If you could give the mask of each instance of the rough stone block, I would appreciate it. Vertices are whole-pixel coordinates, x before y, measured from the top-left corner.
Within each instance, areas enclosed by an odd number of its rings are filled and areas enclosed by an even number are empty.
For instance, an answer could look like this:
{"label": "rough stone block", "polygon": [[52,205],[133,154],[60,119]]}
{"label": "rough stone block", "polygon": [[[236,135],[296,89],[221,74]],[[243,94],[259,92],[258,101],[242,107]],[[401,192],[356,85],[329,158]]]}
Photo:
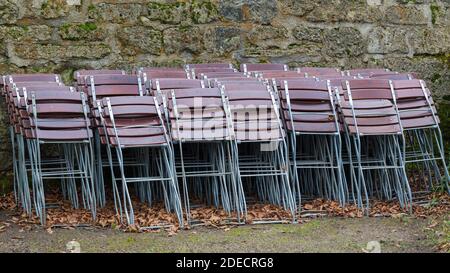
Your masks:
{"label": "rough stone block", "polygon": [[87,22],[85,23],[77,23],[73,24],[69,23],[66,23],[59,27],[58,31],[62,39],[67,40],[78,40],[97,41],[106,39],[107,34],[106,30],[97,26],[97,24],[93,22]]}
{"label": "rough stone block", "polygon": [[151,20],[159,21],[163,23],[170,24],[178,24],[188,19],[189,12],[189,8],[187,3],[183,2],[165,3],[151,2],[147,4],[148,12],[148,18]]}
{"label": "rough stone block", "polygon": [[0,0],[0,24],[10,24],[14,23],[19,19],[20,19],[19,7],[16,5],[15,1],[9,0]]}
{"label": "rough stone block", "polygon": [[424,25],[428,24],[429,20],[424,10],[429,7],[425,6],[419,5],[397,5],[395,6],[391,6],[386,9],[385,14],[385,18],[386,22],[393,24],[416,25]]}
{"label": "rough stone block", "polygon": [[132,27],[126,27],[119,30],[118,36],[121,41],[124,48],[133,49],[138,50],[136,51],[131,50],[127,53],[131,54],[136,54],[140,52],[148,53],[158,55],[161,53],[162,47],[163,38],[162,33],[158,30],[152,28],[150,27],[134,26]]}
{"label": "rough stone block", "polygon": [[135,23],[139,21],[139,17],[147,14],[146,10],[143,5],[139,4],[127,4],[99,3],[97,4],[92,4],[88,6],[88,17],[95,20],[100,21],[119,23]]}
{"label": "rough stone block", "polygon": [[99,59],[108,55],[112,52],[108,45],[100,43],[89,43],[91,44],[75,45],[70,45],[40,44],[28,44],[27,46],[23,46],[23,44],[13,44],[15,54],[20,58],[30,60],[48,60],[57,61],[74,58],[87,59]]}
{"label": "rough stone block", "polygon": [[167,54],[180,53],[186,51],[193,53],[199,54],[204,50],[203,35],[203,30],[198,27],[180,27],[176,28],[169,28],[163,31],[164,39],[164,49]]}
{"label": "rough stone block", "polygon": [[381,54],[393,53],[408,54],[410,51],[410,47],[408,41],[409,30],[407,28],[397,27],[376,27],[369,32],[368,37],[368,53]]}

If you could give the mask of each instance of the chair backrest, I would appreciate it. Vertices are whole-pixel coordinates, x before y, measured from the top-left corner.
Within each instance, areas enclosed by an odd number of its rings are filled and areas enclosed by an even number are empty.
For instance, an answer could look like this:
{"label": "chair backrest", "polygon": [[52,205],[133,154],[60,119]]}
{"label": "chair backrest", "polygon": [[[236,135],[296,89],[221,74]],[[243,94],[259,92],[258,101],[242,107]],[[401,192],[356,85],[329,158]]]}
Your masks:
{"label": "chair backrest", "polygon": [[[89,110],[87,106],[87,100],[84,92],[77,92],[53,90],[54,91],[40,91],[38,92],[32,91],[27,100],[27,113],[29,116],[29,122],[22,122],[23,132],[26,138],[36,139],[53,142],[82,141],[90,141],[93,135],[90,126],[90,122],[88,116]],[[22,119],[25,118],[21,111]]]}
{"label": "chair backrest", "polygon": [[359,69],[356,69],[348,70],[344,72],[346,75],[353,76],[369,76],[372,74],[377,74],[389,72],[389,70],[384,68],[363,68]]}
{"label": "chair backrest", "polygon": [[89,96],[92,100],[91,103],[96,100],[104,97],[119,96],[143,96],[146,92],[141,77],[137,75],[91,75],[86,81],[86,89]]}
{"label": "chair backrest", "polygon": [[424,81],[415,79],[413,80],[395,80],[391,81],[396,97],[396,101],[400,114],[400,119],[404,129],[417,129],[427,127],[437,126],[440,122],[439,118],[437,114],[437,110],[433,100],[431,94]]}
{"label": "chair backrest", "polygon": [[78,78],[82,78],[86,76],[95,75],[126,75],[126,73],[124,70],[104,69],[100,69],[96,70],[92,69],[92,70],[83,69],[81,70],[74,71],[73,75],[73,79],[76,80],[78,80]]}
{"label": "chair backrest", "polygon": [[183,79],[190,79],[191,77],[189,73],[185,71],[181,70],[153,70],[151,71],[145,71],[141,72],[144,79],[145,80],[157,79],[162,78]]}
{"label": "chair backrest", "polygon": [[194,68],[190,69],[191,74],[192,78],[197,78],[201,79],[204,73],[233,73],[238,72],[233,68],[227,68],[213,67],[211,68]]}
{"label": "chair backrest", "polygon": [[31,82],[31,81],[35,82],[39,81],[44,82],[61,82],[61,78],[59,74],[55,74],[54,74],[34,73],[36,74],[14,74],[8,75],[6,81],[11,82]]}
{"label": "chair backrest", "polygon": [[367,135],[377,135],[402,134],[403,130],[400,121],[399,113],[395,103],[395,96],[389,80],[359,79],[361,80],[348,80],[342,83],[342,88],[345,94],[341,96],[340,103],[341,111],[344,117],[345,122],[350,134]]}
{"label": "chair backrest", "polygon": [[255,142],[278,141],[284,137],[284,133],[273,94],[265,87],[247,87],[247,85],[241,85],[239,89],[232,88],[225,84],[221,87],[223,89],[228,99],[228,103],[235,133],[236,140],[244,142]]}
{"label": "chair backrest", "polygon": [[172,90],[168,96],[168,108],[170,119],[172,138],[175,140],[202,142],[211,141],[216,141],[231,140],[233,136],[231,121],[226,111],[225,97],[222,91],[218,88],[196,88],[192,89],[184,89]]}
{"label": "chair backrest", "polygon": [[400,80],[406,80],[417,79],[417,75],[414,73],[381,73],[377,74],[372,74],[368,77],[375,79],[381,79]]}
{"label": "chair backrest", "polygon": [[338,134],[340,127],[338,123],[338,118],[333,97],[332,88],[328,81],[324,81],[304,80],[302,81],[283,81],[279,88],[279,92],[282,114],[287,130],[305,134]]}
{"label": "chair backrest", "polygon": [[288,71],[288,66],[285,64],[271,64],[267,63],[259,64],[253,64],[245,63],[240,65],[240,71],[245,73],[255,71],[275,70]]}
{"label": "chair backrest", "polygon": [[161,95],[157,93],[161,93],[164,94],[173,89],[177,89],[198,88],[202,88],[206,87],[204,81],[200,80],[192,79],[166,79],[163,78],[159,79],[153,79],[149,81],[150,87],[149,85],[150,93],[150,94],[155,95]]}
{"label": "chair backrest", "polygon": [[233,67],[231,63],[204,63],[202,64],[188,64],[184,67],[186,67],[186,69],[190,69],[207,68],[230,68],[232,69]]}
{"label": "chair backrest", "polygon": [[305,77],[303,73],[300,73],[296,71],[262,71],[260,72],[255,72],[255,76],[258,77],[270,79],[275,78],[284,78],[289,77],[293,78],[296,77],[303,78]]}
{"label": "chair backrest", "polygon": [[121,97],[113,97],[103,98],[101,102],[102,108],[100,114],[101,124],[98,128],[100,137],[102,143],[114,146],[127,147],[135,147],[164,146],[169,145],[169,141],[166,128],[162,119],[158,104],[152,96],[137,97],[135,96],[125,96]]}

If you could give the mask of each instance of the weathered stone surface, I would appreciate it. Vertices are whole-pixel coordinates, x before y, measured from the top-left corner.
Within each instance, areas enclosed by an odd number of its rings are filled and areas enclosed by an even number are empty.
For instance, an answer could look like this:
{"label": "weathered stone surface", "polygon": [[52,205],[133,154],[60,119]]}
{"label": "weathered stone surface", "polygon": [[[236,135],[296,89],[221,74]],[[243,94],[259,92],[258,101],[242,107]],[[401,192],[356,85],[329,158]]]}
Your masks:
{"label": "weathered stone surface", "polygon": [[313,22],[364,22],[371,23],[379,21],[382,17],[382,12],[378,6],[372,6],[367,4],[366,0],[354,0],[349,3],[349,1],[335,0],[318,0],[313,2],[315,2],[315,6],[313,10],[306,15],[306,20]]}
{"label": "weathered stone surface", "polygon": [[177,28],[171,28],[167,29],[163,32],[164,36],[164,49],[167,54],[180,53],[186,51],[197,54],[201,53],[204,48],[203,38],[202,31],[199,27],[179,27]]}
{"label": "weathered stone surface", "polygon": [[194,0],[191,5],[191,18],[194,23],[199,24],[209,23],[217,20],[219,16],[219,13],[216,5],[210,1],[202,1]]}
{"label": "weathered stone surface", "polygon": [[275,16],[276,16],[278,12],[277,1],[273,0],[249,0],[245,2],[248,7],[249,19],[254,22],[256,23],[265,24],[270,24],[270,23]]}
{"label": "weathered stone surface", "polygon": [[71,45],[63,46],[65,45],[43,44],[29,44],[25,46],[18,44],[14,46],[15,54],[19,57],[23,59],[36,60],[61,60],[73,58],[90,59],[98,59],[107,56],[112,51],[108,45],[100,43],[90,43],[92,44],[75,45]]}
{"label": "weathered stone surface", "polygon": [[403,28],[399,27],[376,27],[369,32],[368,36],[369,44],[367,49],[368,53],[382,54],[389,53],[397,53],[408,54],[410,51],[410,47],[408,41],[408,29]]}
{"label": "weathered stone surface", "polygon": [[243,7],[242,9],[243,2],[239,0],[220,0],[219,3],[219,14],[224,18],[228,20],[239,22],[241,22],[244,20],[244,16]]}
{"label": "weathered stone surface", "polygon": [[135,27],[126,27],[121,29],[118,34],[119,38],[122,42],[124,46],[124,49],[128,49],[127,54],[136,54],[140,52],[153,54],[156,55],[161,54],[163,38],[161,32],[150,27],[145,27],[137,26]]}
{"label": "weathered stone surface", "polygon": [[246,40],[248,44],[254,47],[266,48],[273,46],[279,46],[287,41],[288,35],[288,30],[283,27],[278,27],[268,26],[262,25],[264,26],[259,26],[251,30],[246,36]]}
{"label": "weathered stone surface", "polygon": [[424,9],[429,7],[417,5],[404,5],[406,6],[400,5],[392,6],[386,9],[385,14],[386,22],[394,24],[418,25],[424,25],[428,24],[429,20],[426,16]]}
{"label": "weathered stone surface", "polygon": [[284,14],[302,16],[308,13],[313,10],[315,6],[314,4],[315,0],[281,0],[280,2],[279,0],[280,6],[280,12]]}
{"label": "weathered stone surface", "polygon": [[245,21],[249,20],[250,21],[261,24],[269,24],[276,15],[277,15],[278,11],[277,1],[273,0],[219,0],[219,13],[226,19],[238,22]]}
{"label": "weathered stone surface", "polygon": [[135,23],[139,21],[139,17],[147,14],[144,6],[140,4],[123,4],[101,3],[96,4],[92,4],[88,6],[88,17],[95,20],[100,21],[112,22],[117,23]]}
{"label": "weathered stone surface", "polygon": [[209,51],[219,55],[223,55],[232,51],[238,49],[241,43],[241,37],[240,39],[241,30],[237,28],[231,27],[215,27],[205,32],[204,37],[206,47]]}
{"label": "weathered stone surface", "polygon": [[87,23],[75,24],[66,23],[59,27],[58,31],[62,39],[67,40],[79,40],[96,41],[103,40],[107,37],[107,33],[104,28],[99,28],[96,23],[90,22],[85,22]]}
{"label": "weathered stone surface", "polygon": [[148,19],[153,20],[159,21],[163,23],[170,24],[178,24],[184,21],[188,18],[189,13],[189,9],[188,5],[184,2],[165,3],[151,2],[147,4],[148,12]]}
{"label": "weathered stone surface", "polygon": [[366,51],[367,46],[367,42],[362,36],[362,35],[358,29],[350,27],[340,27],[336,28],[330,29],[325,30],[324,35],[324,40],[325,52],[328,56],[339,57],[343,57],[358,56],[362,54]]}
{"label": "weathered stone surface", "polygon": [[319,27],[311,27],[300,25],[302,26],[298,26],[293,29],[293,36],[297,39],[303,41],[317,42],[321,42],[323,41],[324,29]]}
{"label": "weathered stone surface", "polygon": [[410,36],[410,42],[412,49],[415,54],[441,54],[450,53],[450,27],[440,28],[431,28],[426,27],[422,28],[417,28],[413,30]]}
{"label": "weathered stone surface", "polygon": [[430,5],[431,20],[433,25],[442,26],[449,26],[450,24],[450,2],[446,5],[443,4],[439,5],[433,2]]}
{"label": "weathered stone surface", "polygon": [[69,10],[69,6],[68,6],[66,1],[64,0],[45,0],[41,5],[41,15],[46,19],[52,19],[61,17],[66,16]]}
{"label": "weathered stone surface", "polygon": [[10,27],[2,26],[0,28],[0,35],[4,40],[13,41],[47,41],[51,39],[52,33],[52,28],[46,25],[33,25],[31,26],[8,26]]}
{"label": "weathered stone surface", "polygon": [[19,8],[16,4],[15,1],[9,0],[0,0],[0,24],[8,24],[15,23],[19,17]]}
{"label": "weathered stone surface", "polygon": [[[308,60],[320,58],[322,47],[317,45],[316,43],[304,42],[299,42],[297,43],[293,43],[285,47],[274,46],[266,47],[249,47],[245,48],[241,54],[242,57],[247,58],[259,58],[259,60],[264,60],[267,62],[282,62],[287,63],[299,59]],[[278,60],[283,59],[283,62]]]}

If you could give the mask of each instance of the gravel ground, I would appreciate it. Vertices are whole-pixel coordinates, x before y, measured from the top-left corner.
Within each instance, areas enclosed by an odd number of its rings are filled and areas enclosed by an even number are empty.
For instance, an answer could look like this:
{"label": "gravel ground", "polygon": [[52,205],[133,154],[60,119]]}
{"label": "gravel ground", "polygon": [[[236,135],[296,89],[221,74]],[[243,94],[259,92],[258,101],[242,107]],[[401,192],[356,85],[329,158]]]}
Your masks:
{"label": "gravel ground", "polygon": [[[67,252],[66,244],[72,240],[79,242],[81,247],[81,252],[243,252],[247,253],[252,252],[364,252],[369,241],[379,241],[382,252],[433,252],[438,251],[437,247],[438,241],[437,235],[443,236],[430,228],[431,219],[422,219],[406,216],[396,218],[375,218],[371,217],[355,218],[348,218],[328,217],[309,220],[300,224],[251,225],[223,229],[203,227],[196,227],[189,230],[182,230],[172,236],[166,231],[147,233],[129,233],[118,230],[95,228],[84,228],[68,229],[56,228],[49,231],[41,227],[34,227],[30,230],[25,230],[13,224],[3,229],[0,233],[0,252]],[[8,212],[0,211],[0,226],[11,217]]]}

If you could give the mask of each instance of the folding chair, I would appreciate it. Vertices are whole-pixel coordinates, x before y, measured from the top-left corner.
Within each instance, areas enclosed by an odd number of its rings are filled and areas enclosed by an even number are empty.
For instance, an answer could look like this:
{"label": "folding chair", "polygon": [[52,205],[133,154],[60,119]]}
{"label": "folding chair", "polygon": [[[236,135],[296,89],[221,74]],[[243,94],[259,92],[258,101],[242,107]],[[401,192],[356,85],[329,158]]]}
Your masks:
{"label": "folding chair", "polygon": [[425,182],[425,174],[428,174],[428,190],[433,189],[433,179],[439,186],[442,182],[449,191],[448,182],[450,178],[445,161],[445,153],[442,135],[439,125],[440,122],[435,105],[430,92],[424,81],[415,79],[416,80],[398,80],[390,81],[391,86],[395,92],[397,105],[400,113],[400,119],[404,132],[406,140],[406,156],[405,163],[415,167],[413,170],[418,170],[422,174],[422,178]]}
{"label": "folding chair", "polygon": [[182,183],[184,204],[188,224],[196,224],[191,218],[191,207],[200,201],[210,205],[223,208],[227,213],[236,212],[239,222],[245,210],[245,202],[243,196],[242,186],[236,171],[238,169],[236,145],[230,115],[226,106],[226,97],[219,88],[192,88],[190,89],[172,89],[168,98],[168,109],[173,142],[176,154],[177,173]]}
{"label": "folding chair", "polygon": [[[93,164],[92,133],[88,116],[89,111],[84,93],[57,91],[40,91],[31,93],[27,101],[27,111],[20,114],[29,114],[29,127],[23,122],[24,135],[26,139],[30,163],[32,182],[34,208],[42,224],[45,224],[46,218],[45,211],[46,207],[44,187],[44,181],[55,180],[65,183],[69,187],[70,199],[74,207],[78,208],[78,194],[75,182],[81,183],[82,202],[84,207],[91,210],[92,216],[95,220],[96,214],[96,206],[93,174]],[[50,144],[56,145],[59,151],[57,157],[47,158],[43,152],[43,148]]]}
{"label": "folding chair", "polygon": [[289,140],[291,163],[291,179],[298,182],[292,184],[301,188],[294,188],[294,194],[298,198],[300,207],[301,193],[313,197],[318,196],[322,198],[338,200],[342,206],[347,202],[348,191],[344,174],[340,133],[333,91],[329,81],[317,81],[313,79],[294,81],[284,81],[280,88],[280,92],[282,115]]}
{"label": "folding chair", "polygon": [[[103,169],[109,166],[105,157],[104,144],[102,145],[98,129],[101,125],[100,120],[100,115],[102,110],[101,101],[103,98],[110,97],[133,96],[143,96],[147,94],[142,78],[138,75],[107,74],[105,75],[90,75],[86,77],[85,85],[81,89],[86,91],[88,95],[90,108],[92,116],[92,127],[94,134],[95,160],[95,174],[97,201],[99,206],[102,207],[106,204],[106,196],[104,182],[104,174]],[[128,162],[131,164],[138,164],[138,162]]]}
{"label": "folding chair", "polygon": [[[292,187],[290,183],[289,176],[288,150],[284,132],[276,104],[274,95],[267,84],[260,83],[259,87],[248,88],[244,85],[236,86],[225,84],[221,86],[227,96],[238,148],[239,166],[238,171],[245,189],[247,202],[255,197],[262,202],[266,202],[280,206],[291,213],[293,222],[296,222],[296,211],[297,207],[294,199]],[[262,223],[278,221],[273,219],[258,219],[255,223]]]}
{"label": "folding chair", "polygon": [[[176,213],[180,226],[183,226],[183,219],[181,203],[175,172],[173,151],[170,143],[170,139],[163,121],[158,102],[151,96],[140,97],[136,96],[123,96],[119,97],[103,98],[100,114],[101,124],[99,132],[102,143],[107,144],[107,152],[112,181],[116,212],[120,215],[121,222],[125,218],[129,225],[135,224],[133,205],[128,184],[139,184],[138,193],[141,200],[146,202],[151,206],[153,201],[158,199],[163,200],[167,211]],[[141,164],[129,164],[130,156],[132,161]],[[125,150],[134,150],[126,154]],[[118,171],[114,169],[118,166]]]}
{"label": "folding chair", "polygon": [[399,112],[396,106],[396,98],[388,80],[347,80],[342,82],[343,95],[337,95],[344,123],[346,146],[348,156],[347,163],[349,167],[349,174],[347,178],[350,182],[351,196],[355,203],[362,208],[364,200],[366,203],[366,211],[369,211],[369,198],[374,196],[390,200],[395,197],[402,207],[410,207],[412,198],[405,168],[405,140]]}

